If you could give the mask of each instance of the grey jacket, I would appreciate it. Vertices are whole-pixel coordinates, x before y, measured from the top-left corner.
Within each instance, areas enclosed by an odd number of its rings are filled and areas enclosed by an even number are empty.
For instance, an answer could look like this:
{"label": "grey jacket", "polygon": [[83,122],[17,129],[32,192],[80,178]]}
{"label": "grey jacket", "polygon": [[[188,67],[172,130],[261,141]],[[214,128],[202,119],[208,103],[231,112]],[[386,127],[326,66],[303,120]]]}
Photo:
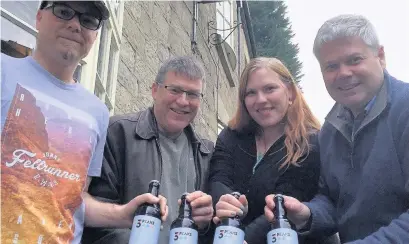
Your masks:
{"label": "grey jacket", "polygon": [[[156,121],[153,112],[153,108],[148,109],[137,113],[117,116],[113,116],[110,120],[104,154],[103,166],[100,178],[94,178],[89,188],[89,193],[102,201],[120,204],[125,204],[135,197],[142,194],[146,193],[150,181],[154,179],[161,181],[162,175],[162,160]],[[184,129],[187,136],[192,145],[196,174],[195,190],[207,191],[207,186],[209,162],[213,151],[213,144],[211,141],[202,139],[195,133],[191,125]],[[85,228],[82,241],[83,244],[94,243],[125,244],[129,242],[130,229],[115,229]]]}

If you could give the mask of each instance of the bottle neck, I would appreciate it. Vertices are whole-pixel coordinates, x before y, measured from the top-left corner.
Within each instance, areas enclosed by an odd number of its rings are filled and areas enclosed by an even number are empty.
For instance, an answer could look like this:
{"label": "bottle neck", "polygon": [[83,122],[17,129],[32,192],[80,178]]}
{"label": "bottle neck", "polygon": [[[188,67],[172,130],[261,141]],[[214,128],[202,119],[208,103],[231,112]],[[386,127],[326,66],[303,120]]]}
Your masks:
{"label": "bottle neck", "polygon": [[192,218],[192,211],[190,203],[185,199],[182,199],[182,202],[179,208],[179,218]]}
{"label": "bottle neck", "polygon": [[159,193],[159,187],[156,185],[151,184],[149,187],[149,188],[148,192],[157,197],[158,197]]}
{"label": "bottle neck", "polygon": [[274,216],[275,214],[276,219],[286,219],[286,211],[284,207],[284,203],[283,198],[279,198],[275,199],[275,204],[276,206]]}
{"label": "bottle neck", "polygon": [[[231,220],[236,221],[240,224],[241,222],[241,220],[240,216],[236,215],[236,216],[230,218]],[[231,193],[232,197],[233,195],[238,201],[241,195],[239,192],[235,192]]]}

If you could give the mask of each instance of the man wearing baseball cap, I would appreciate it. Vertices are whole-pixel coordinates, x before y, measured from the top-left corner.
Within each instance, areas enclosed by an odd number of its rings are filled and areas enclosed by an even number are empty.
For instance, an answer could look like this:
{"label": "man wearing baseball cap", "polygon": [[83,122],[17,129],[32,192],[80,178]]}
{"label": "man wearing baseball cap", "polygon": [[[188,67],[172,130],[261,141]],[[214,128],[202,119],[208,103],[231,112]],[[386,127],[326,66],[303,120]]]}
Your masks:
{"label": "man wearing baseball cap", "polygon": [[36,46],[32,56],[20,59],[13,58],[3,54],[1,56],[1,243],[80,243],[84,226],[126,228],[131,226],[134,212],[139,205],[145,202],[160,203],[164,218],[166,218],[166,198],[157,198],[148,194],[138,196],[125,205],[118,205],[99,202],[89,195],[87,191],[92,178],[100,176],[103,153],[109,116],[106,105],[74,80],[73,75],[80,60],[87,56],[97,36],[102,23],[109,18],[109,12],[103,1],[42,1],[36,16],[36,27],[38,31]]}

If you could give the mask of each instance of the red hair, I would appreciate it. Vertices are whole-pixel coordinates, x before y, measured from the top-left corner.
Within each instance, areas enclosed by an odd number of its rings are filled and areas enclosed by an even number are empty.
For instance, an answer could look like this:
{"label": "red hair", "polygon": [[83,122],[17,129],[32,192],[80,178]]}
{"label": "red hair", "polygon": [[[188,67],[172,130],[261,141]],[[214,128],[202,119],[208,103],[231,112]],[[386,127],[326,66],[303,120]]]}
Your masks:
{"label": "red hair", "polygon": [[285,125],[284,132],[286,136],[285,142],[285,146],[287,150],[287,156],[280,168],[291,164],[299,166],[299,160],[305,155],[309,153],[310,148],[308,138],[309,134],[313,131],[318,131],[320,128],[320,124],[317,118],[314,116],[304,98],[301,91],[295,82],[291,74],[285,65],[280,60],[273,58],[260,57],[251,60],[246,66],[243,71],[240,80],[239,89],[238,106],[235,116],[229,121],[228,125],[230,128],[241,132],[245,131],[256,134],[259,126],[252,118],[249,114],[245,105],[245,96],[249,75],[260,68],[266,68],[275,72],[279,75],[280,79],[292,92],[294,96],[292,105],[288,108],[287,113],[284,119]]}

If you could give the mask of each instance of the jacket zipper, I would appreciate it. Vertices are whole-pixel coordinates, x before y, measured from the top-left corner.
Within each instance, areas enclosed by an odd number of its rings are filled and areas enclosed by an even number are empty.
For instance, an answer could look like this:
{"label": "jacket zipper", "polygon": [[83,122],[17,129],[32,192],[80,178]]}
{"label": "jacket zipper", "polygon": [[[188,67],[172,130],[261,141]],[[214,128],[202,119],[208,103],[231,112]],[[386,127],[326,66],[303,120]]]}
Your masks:
{"label": "jacket zipper", "polygon": [[162,154],[159,142],[157,137],[155,137],[155,142],[159,155],[159,167],[160,175],[159,182],[162,182],[162,173],[163,163]]}
{"label": "jacket zipper", "polygon": [[198,148],[198,144],[195,144],[195,149],[194,147],[195,153],[192,155],[194,156],[194,160],[196,176],[195,189],[198,190],[200,189],[201,175],[200,163],[198,161],[198,155],[199,151]]}

